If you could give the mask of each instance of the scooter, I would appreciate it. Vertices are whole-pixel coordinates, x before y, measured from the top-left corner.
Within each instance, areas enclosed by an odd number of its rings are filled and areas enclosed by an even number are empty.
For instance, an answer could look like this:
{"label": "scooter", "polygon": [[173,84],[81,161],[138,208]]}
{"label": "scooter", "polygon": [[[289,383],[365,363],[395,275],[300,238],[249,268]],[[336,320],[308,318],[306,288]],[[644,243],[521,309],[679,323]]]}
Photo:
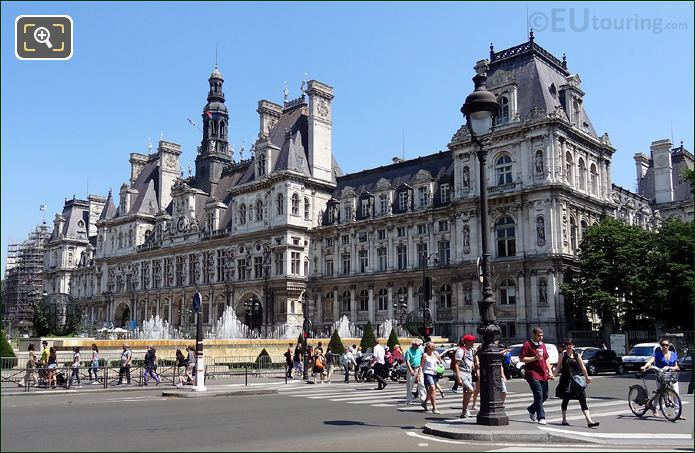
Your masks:
{"label": "scooter", "polygon": [[374,374],[374,370],[371,364],[371,355],[363,355],[355,371],[355,380],[358,382],[365,382],[363,381],[371,382],[375,379]]}

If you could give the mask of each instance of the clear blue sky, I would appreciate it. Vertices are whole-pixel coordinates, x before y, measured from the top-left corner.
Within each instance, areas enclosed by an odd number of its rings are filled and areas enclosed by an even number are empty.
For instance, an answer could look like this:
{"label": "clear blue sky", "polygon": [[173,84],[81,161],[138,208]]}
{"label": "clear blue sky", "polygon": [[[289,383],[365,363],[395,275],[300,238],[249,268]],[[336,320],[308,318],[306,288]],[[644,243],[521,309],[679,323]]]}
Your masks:
{"label": "clear blue sky", "polygon": [[[148,137],[155,145],[160,136],[182,145],[184,170],[193,161],[201,133],[186,122],[187,117],[199,122],[217,46],[230,118],[230,139],[237,152],[243,139],[247,147],[258,131],[257,102],[261,97],[280,103],[285,80],[292,98],[297,96],[304,74],[335,87],[333,151],[344,172],[353,172],[389,163],[393,156],[400,155],[404,130],[406,159],[443,150],[463,120],[459,108],[472,87],[473,64],[487,55],[490,42],[499,50],[527,41],[527,14],[536,30],[536,42],[559,57],[566,52],[570,70],[582,76],[586,108],[598,133],[608,132],[617,151],[612,162],[614,183],[635,190],[634,152],[648,152],[651,141],[671,137],[693,151],[693,3],[441,3],[184,3],[180,2],[74,3],[2,2],[2,264],[3,270],[8,240],[22,239],[42,219],[39,204],[48,204],[47,221],[62,209],[65,198],[116,191],[129,177],[129,152],[147,152]],[[68,61],[18,61],[14,54],[14,21],[18,14],[69,14],[74,20],[74,57]],[[625,19],[638,19],[640,26],[625,23]],[[585,12],[590,16],[587,29],[583,29]]]}

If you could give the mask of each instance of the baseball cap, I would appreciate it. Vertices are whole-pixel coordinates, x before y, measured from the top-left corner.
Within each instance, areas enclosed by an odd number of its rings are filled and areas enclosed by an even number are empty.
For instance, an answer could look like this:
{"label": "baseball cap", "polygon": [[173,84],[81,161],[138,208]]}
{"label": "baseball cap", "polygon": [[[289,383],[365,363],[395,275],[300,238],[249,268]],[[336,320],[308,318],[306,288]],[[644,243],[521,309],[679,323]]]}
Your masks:
{"label": "baseball cap", "polygon": [[463,338],[464,341],[475,341],[475,337],[474,336],[470,334],[465,334]]}

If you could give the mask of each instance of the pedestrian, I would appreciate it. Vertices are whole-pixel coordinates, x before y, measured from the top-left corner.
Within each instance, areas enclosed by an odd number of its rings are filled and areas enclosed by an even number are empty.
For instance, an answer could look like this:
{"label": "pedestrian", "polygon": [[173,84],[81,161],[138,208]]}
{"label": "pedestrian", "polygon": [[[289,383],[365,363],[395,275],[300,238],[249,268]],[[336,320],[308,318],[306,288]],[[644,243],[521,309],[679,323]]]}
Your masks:
{"label": "pedestrian", "polygon": [[123,385],[123,377],[125,373],[127,381],[127,385],[130,386],[131,384],[131,374],[132,352],[128,344],[129,343],[123,343],[123,351],[120,358],[119,379],[116,385]]}
{"label": "pedestrian", "polygon": [[392,353],[394,362],[399,363],[399,364],[403,363],[403,353],[402,349],[399,344],[394,345],[393,355]]}
{"label": "pedestrian", "polygon": [[344,375],[344,382],[349,384],[350,367],[353,366],[356,368],[356,364],[352,348],[347,348],[341,356],[340,362],[343,369]]}
{"label": "pedestrian", "polygon": [[32,380],[34,386],[38,386],[37,372],[36,374],[37,362],[37,357],[35,351],[35,346],[32,342],[28,346],[28,358],[26,364],[26,372],[24,380],[24,385],[19,384],[20,387],[29,386],[29,380]]}
{"label": "pedestrian", "polygon": [[415,339],[411,342],[411,346],[405,353],[404,359],[407,368],[406,383],[406,404],[411,406],[413,395],[413,384],[417,382],[421,371],[422,351],[419,347],[419,341]]}
{"label": "pedestrian", "polygon": [[[566,415],[568,404],[570,399],[574,399],[578,400],[582,411],[584,415],[589,428],[597,427],[601,423],[592,421],[586,400],[585,387],[593,381],[588,374],[582,359],[581,355],[574,350],[574,340],[568,339],[564,342],[565,350],[559,357],[558,363],[554,375],[560,375],[559,383],[556,388],[556,397],[562,399],[561,407],[562,415],[562,425],[568,426]],[[584,386],[577,382],[582,376],[584,379]]]}
{"label": "pedestrian", "polygon": [[533,395],[533,402],[527,409],[530,418],[542,425],[546,425],[545,412],[543,406],[544,401],[548,398],[548,379],[554,379],[554,375],[550,372],[551,366],[546,346],[542,341],[543,337],[543,330],[539,327],[532,328],[532,336],[530,340],[525,341],[520,352],[519,359],[525,366],[525,376]]}
{"label": "pedestrian", "polygon": [[509,350],[505,348],[500,351],[502,358],[502,364],[500,365],[501,385],[501,402],[503,406],[505,402],[507,394],[507,381],[508,379],[506,373],[506,368],[504,362],[506,356]]}
{"label": "pedestrian", "polygon": [[145,369],[143,378],[143,382],[146,387],[148,385],[147,380],[148,376],[149,376],[156,381],[156,385],[159,385],[161,381],[157,373],[156,374],[157,362],[156,349],[151,346],[147,346],[147,351],[144,360],[144,365]]}
{"label": "pedestrian", "polygon": [[196,355],[194,346],[186,346],[187,353],[186,362],[186,374],[187,380],[186,385],[194,385],[194,380],[193,376],[195,375],[196,369]]}
{"label": "pedestrian", "polygon": [[54,347],[50,347],[49,352],[47,359],[48,384],[52,389],[56,389],[57,360],[57,355],[56,351]]}
{"label": "pedestrian", "polygon": [[[665,338],[660,341],[660,348],[655,349],[652,355],[640,370],[645,371],[653,365],[660,369],[671,369],[675,371],[680,371],[679,360],[677,352],[670,350],[670,339]],[[680,396],[679,389],[679,383],[677,381],[671,385],[674,391]],[[680,415],[678,420],[686,420],[686,416]],[[653,416],[656,416],[656,408],[652,407]],[[662,385],[657,383],[658,388]]]}
{"label": "pedestrian", "polygon": [[317,345],[316,350],[319,350],[323,355],[324,351],[322,346],[322,342],[320,340]]}
{"label": "pedestrian", "polygon": [[178,381],[175,386],[181,388],[184,383],[184,377],[186,374],[186,367],[187,369],[186,360],[187,360],[183,353],[180,349],[177,349],[175,354],[176,358],[176,377]]}
{"label": "pedestrian", "polygon": [[50,353],[49,346],[48,348],[48,343],[45,339],[44,341],[43,339],[42,344],[43,347],[41,355],[40,362],[43,367],[47,366],[48,360]]}
{"label": "pedestrian", "polygon": [[363,356],[363,352],[362,351],[361,346],[359,346],[353,345],[353,350],[355,358],[357,365],[359,365],[362,360]]}
{"label": "pedestrian", "polygon": [[432,402],[432,413],[437,414],[441,413],[437,410],[436,403],[436,386],[438,379],[438,368],[444,365],[443,364],[442,360],[435,350],[435,345],[432,341],[425,343],[425,351],[422,356],[421,363],[425,385],[427,390],[426,398],[421,404],[423,408],[427,411],[427,402],[428,400]]}
{"label": "pedestrian", "polygon": [[480,368],[478,354],[477,356],[478,349],[473,345],[471,345],[471,349],[473,354],[473,368],[471,374],[473,385],[474,390],[471,399],[471,410],[476,410],[477,403],[478,397],[480,391],[479,380],[479,370]]}
{"label": "pedestrian", "polygon": [[471,417],[471,413],[468,407],[469,403],[474,392],[474,386],[472,373],[474,368],[474,354],[473,349],[475,338],[472,334],[467,334],[459,339],[459,348],[456,350],[454,360],[451,362],[454,363],[456,384],[462,386],[463,390],[462,412],[460,418],[467,418]]}
{"label": "pedestrian", "polygon": [[298,344],[296,348],[294,350],[293,359],[294,365],[294,369],[299,375],[299,379],[303,378],[302,377],[303,372],[302,353],[301,355],[302,349],[300,344]]}
{"label": "pedestrian", "polygon": [[99,366],[98,346],[94,342],[92,345],[92,355],[91,366],[88,370],[89,376],[93,384],[98,384],[98,376],[97,374]]}
{"label": "pedestrian", "polygon": [[292,379],[293,361],[293,343],[289,343],[289,345],[287,350],[284,354],[284,358],[285,356],[287,370],[286,371],[286,376],[288,379]]}
{"label": "pedestrian", "polygon": [[80,346],[73,346],[73,356],[71,366],[71,374],[68,380],[66,387],[68,390],[71,386],[74,378],[76,378],[78,384],[77,388],[81,388],[80,375],[79,376],[80,358]]}
{"label": "pedestrian", "polygon": [[330,384],[332,379],[332,375],[334,370],[334,354],[332,351],[330,346],[328,346],[327,351],[325,355],[326,367],[326,379],[325,383]]}
{"label": "pedestrian", "polygon": [[314,351],[313,360],[313,370],[314,378],[313,383],[316,384],[318,379],[318,383],[323,383],[323,374],[325,370],[325,358],[322,352],[322,350],[317,347]]}
{"label": "pedestrian", "polygon": [[375,390],[380,390],[384,389],[387,385],[387,383],[384,379],[384,375],[386,370],[385,359],[385,351],[384,347],[380,344],[378,338],[375,345],[373,349],[373,353],[372,362],[374,366],[374,376],[378,382],[378,386]]}

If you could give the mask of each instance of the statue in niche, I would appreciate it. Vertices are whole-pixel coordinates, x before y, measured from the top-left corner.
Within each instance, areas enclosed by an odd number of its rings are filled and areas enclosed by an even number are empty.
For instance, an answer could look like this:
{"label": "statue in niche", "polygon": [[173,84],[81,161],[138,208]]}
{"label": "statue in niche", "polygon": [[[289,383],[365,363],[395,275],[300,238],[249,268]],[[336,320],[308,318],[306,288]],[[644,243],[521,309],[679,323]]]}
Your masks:
{"label": "statue in niche", "polygon": [[462,182],[464,191],[468,191],[470,188],[470,173],[469,166],[468,168],[467,166],[463,168]]}
{"label": "statue in niche", "polygon": [[535,165],[535,170],[536,174],[542,174],[544,171],[543,154],[544,153],[540,150],[536,152],[535,161],[534,159]]}
{"label": "statue in niche", "polygon": [[540,279],[538,285],[538,301],[539,305],[547,305],[547,281],[544,279]]}
{"label": "statue in niche", "polygon": [[465,225],[463,229],[463,250],[464,254],[466,254],[470,253],[470,229],[468,225]]}
{"label": "statue in niche", "polygon": [[471,306],[472,304],[472,289],[469,285],[464,288],[464,306]]}
{"label": "statue in niche", "polygon": [[537,245],[541,246],[545,244],[546,240],[545,239],[544,218],[542,216],[538,216],[536,220],[537,240]]}

